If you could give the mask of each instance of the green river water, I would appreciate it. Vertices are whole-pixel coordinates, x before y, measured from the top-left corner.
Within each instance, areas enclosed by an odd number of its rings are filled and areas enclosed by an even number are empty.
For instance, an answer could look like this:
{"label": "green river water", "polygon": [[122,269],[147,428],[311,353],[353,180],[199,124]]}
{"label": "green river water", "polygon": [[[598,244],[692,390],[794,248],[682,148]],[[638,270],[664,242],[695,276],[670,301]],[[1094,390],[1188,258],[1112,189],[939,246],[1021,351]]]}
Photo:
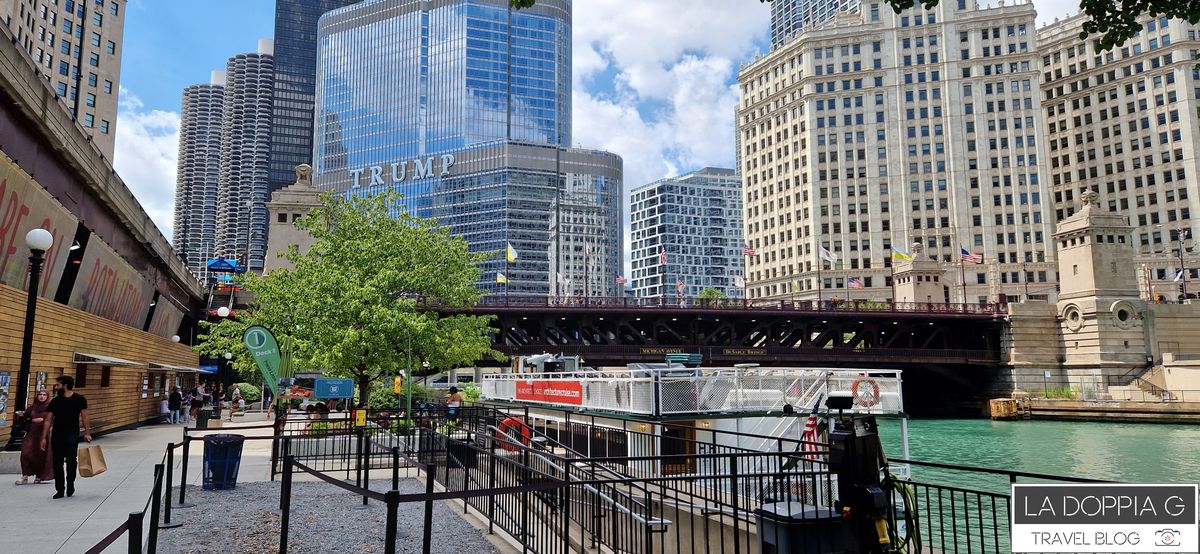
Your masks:
{"label": "green river water", "polygon": [[[1200,483],[1200,425],[1045,421],[993,421],[986,419],[911,419],[909,423],[910,458],[916,460],[1136,483]],[[1007,482],[978,482],[978,476],[955,475],[951,472],[924,470],[924,476],[959,485],[1007,488]],[[901,457],[899,422],[881,420],[881,433],[888,457]],[[914,476],[922,477],[922,469],[914,469]]]}

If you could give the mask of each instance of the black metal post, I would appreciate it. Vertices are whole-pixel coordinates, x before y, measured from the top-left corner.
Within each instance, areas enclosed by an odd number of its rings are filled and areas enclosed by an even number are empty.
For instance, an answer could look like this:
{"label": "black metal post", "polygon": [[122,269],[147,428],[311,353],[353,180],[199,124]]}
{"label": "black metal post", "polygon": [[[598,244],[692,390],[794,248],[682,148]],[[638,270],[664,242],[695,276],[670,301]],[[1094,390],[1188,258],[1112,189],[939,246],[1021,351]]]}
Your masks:
{"label": "black metal post", "polygon": [[[33,338],[40,277],[44,259],[44,250],[30,249],[31,254],[29,258],[29,279],[26,309],[16,395],[14,410],[25,410],[28,402],[27,396],[29,384],[32,344]],[[20,451],[22,444],[27,432],[28,426],[23,426],[19,432],[15,427],[11,431],[9,439],[5,447],[5,451]]]}
{"label": "black metal post", "polygon": [[186,504],[185,500],[186,482],[188,467],[189,453],[191,437],[187,436],[187,426],[184,430],[182,462],[179,491],[179,502],[177,508],[191,507],[192,505]]}
{"label": "black metal post", "polygon": [[[283,448],[283,462],[284,466],[282,469],[283,477],[281,477],[281,487],[285,486],[290,488],[290,461],[292,458],[290,451],[290,439],[285,438]],[[281,511],[285,509],[285,498],[282,493],[281,496],[279,507]]]}
{"label": "black metal post", "polygon": [[363,477],[362,473],[363,445],[363,430],[360,428],[356,434],[357,448],[356,460],[355,477],[356,486],[363,486],[362,481]]}
{"label": "black metal post", "polygon": [[385,543],[384,548],[385,554],[395,554],[396,550],[397,535],[398,503],[399,491],[394,489],[385,493],[385,500],[387,507],[387,518],[385,524]]}
{"label": "black metal post", "polygon": [[733,532],[734,554],[740,554],[740,542],[738,539],[738,498],[739,494],[738,473],[738,461],[736,455],[730,455],[729,465],[730,481],[731,484],[730,497],[732,501],[732,522],[734,526]]}
{"label": "black metal post", "polygon": [[[489,440],[491,446],[488,451],[489,468],[488,483],[488,488],[490,492],[496,489],[496,469],[498,457],[495,452],[495,438],[493,435]],[[488,499],[488,510],[487,514],[488,524],[488,534],[494,533],[494,522],[496,498],[494,494],[489,494]]]}
{"label": "black metal post", "polygon": [[129,554],[142,554],[142,542],[141,540],[143,528],[144,512],[134,512],[129,514],[127,534],[128,538],[128,548],[127,550]]}
{"label": "black metal post", "polygon": [[399,467],[400,451],[398,446],[394,446],[392,449],[392,483],[391,490],[395,491],[398,490],[399,476]]}
{"label": "black metal post", "polygon": [[284,457],[283,477],[282,475],[280,504],[281,516],[279,554],[287,554],[290,513],[290,504],[292,477],[294,457],[289,454]]}
{"label": "black metal post", "polygon": [[183,523],[171,523],[171,516],[172,507],[171,498],[171,489],[173,481],[174,450],[178,445],[169,443],[167,447],[167,454],[165,470],[164,489],[162,493],[163,518],[162,523],[157,526],[161,529],[167,529],[179,527]]}
{"label": "black metal post", "polygon": [[[425,500],[424,513],[424,523],[422,543],[422,554],[430,554],[431,550],[433,509],[433,499]],[[432,460],[426,467],[426,494],[431,495],[434,491],[434,484],[436,473],[436,467]]]}
{"label": "black metal post", "polygon": [[163,464],[156,464],[154,468],[154,474],[155,478],[151,502],[151,516],[149,534],[147,542],[147,548],[148,554],[156,554],[159,516],[161,512],[161,491],[163,483],[164,472],[164,468]]}
{"label": "black metal post", "polygon": [[[360,449],[367,448],[366,452],[360,455],[360,463],[363,467],[362,478],[362,488],[369,490],[370,451],[370,446],[369,439],[365,439],[365,429],[360,428]],[[365,507],[368,505],[368,496],[364,494],[362,498],[362,506]]]}

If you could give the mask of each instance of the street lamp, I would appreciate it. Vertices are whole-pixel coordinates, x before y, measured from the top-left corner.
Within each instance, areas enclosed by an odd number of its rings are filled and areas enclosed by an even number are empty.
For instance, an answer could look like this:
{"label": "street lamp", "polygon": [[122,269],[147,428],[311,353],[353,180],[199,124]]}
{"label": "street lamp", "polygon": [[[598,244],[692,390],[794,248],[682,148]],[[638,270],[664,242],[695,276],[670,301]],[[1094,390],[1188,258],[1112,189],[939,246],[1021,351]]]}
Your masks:
{"label": "street lamp", "polygon": [[[40,278],[44,260],[44,254],[53,244],[53,235],[45,229],[36,228],[26,233],[25,242],[30,251],[29,264],[29,278],[27,292],[27,301],[18,378],[16,402],[14,410],[24,410],[27,402],[27,391],[29,382],[32,344]],[[5,451],[19,451],[26,433],[25,429],[18,430],[13,427]]]}
{"label": "street lamp", "polygon": [[217,315],[223,318],[227,317],[231,314],[231,310],[227,307],[223,306],[217,309]]}

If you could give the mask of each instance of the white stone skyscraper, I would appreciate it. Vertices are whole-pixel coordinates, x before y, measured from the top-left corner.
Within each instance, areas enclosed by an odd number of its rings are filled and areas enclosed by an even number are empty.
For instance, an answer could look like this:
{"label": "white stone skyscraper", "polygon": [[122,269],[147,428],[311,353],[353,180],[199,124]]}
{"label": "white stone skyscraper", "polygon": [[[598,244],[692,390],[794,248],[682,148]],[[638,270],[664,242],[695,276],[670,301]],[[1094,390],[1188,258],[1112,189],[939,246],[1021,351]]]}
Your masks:
{"label": "white stone skyscraper", "polygon": [[236,261],[251,271],[262,272],[267,235],[267,212],[265,204],[269,199],[269,165],[274,77],[273,68],[273,42],[269,39],[259,40],[258,52],[238,55],[228,59],[221,140],[221,163],[217,195],[216,254]]}
{"label": "white stone skyscraper", "polygon": [[205,275],[206,260],[214,253],[217,210],[217,195],[221,156],[221,136],[224,111],[225,71],[213,71],[210,83],[189,86],[184,90],[181,116],[174,219],[173,245],[183,258],[186,265],[195,275]]}
{"label": "white stone skyscraper", "polygon": [[[1054,301],[1056,274],[1052,236],[1053,213],[1046,177],[1047,143],[1041,122],[1040,59],[1036,48],[1035,7],[1027,3],[980,9],[973,0],[961,0],[895,13],[882,2],[864,2],[857,13],[843,13],[819,27],[805,32],[741,69],[739,83],[741,98],[737,113],[747,241],[758,251],[747,269],[749,298],[890,298],[892,248],[907,251],[913,242],[922,242],[924,255],[944,264],[943,300],[972,303],[1029,297]],[[958,265],[962,248],[982,262]]]}
{"label": "white stone skyscraper", "polygon": [[[1125,43],[1105,52],[1098,48],[1098,37],[1078,39],[1087,17],[1081,14],[1042,27],[1037,34],[1042,75],[1041,86],[1049,151],[1048,180],[1057,220],[1073,216],[1082,190],[1096,192],[1100,206],[1129,218],[1138,255],[1139,281],[1144,297],[1176,300],[1184,284],[1178,251],[1182,242],[1187,282],[1196,279],[1200,261],[1194,252],[1196,224],[1191,214],[1200,214],[1200,159],[1195,148],[1200,137],[1200,73],[1196,67],[1196,53],[1200,51],[1199,24],[1141,15],[1142,31]],[[1188,286],[1192,293],[1199,287]]]}

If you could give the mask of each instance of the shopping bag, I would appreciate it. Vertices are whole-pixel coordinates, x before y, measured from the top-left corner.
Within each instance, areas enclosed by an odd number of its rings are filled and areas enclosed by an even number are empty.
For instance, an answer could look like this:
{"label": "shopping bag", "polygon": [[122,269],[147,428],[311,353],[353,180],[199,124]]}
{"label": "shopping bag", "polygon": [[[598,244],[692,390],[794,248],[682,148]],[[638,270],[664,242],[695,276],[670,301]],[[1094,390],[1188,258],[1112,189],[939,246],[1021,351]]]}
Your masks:
{"label": "shopping bag", "polygon": [[107,468],[103,452],[99,445],[89,445],[78,449],[78,471],[80,476],[85,478],[92,477],[105,472]]}

